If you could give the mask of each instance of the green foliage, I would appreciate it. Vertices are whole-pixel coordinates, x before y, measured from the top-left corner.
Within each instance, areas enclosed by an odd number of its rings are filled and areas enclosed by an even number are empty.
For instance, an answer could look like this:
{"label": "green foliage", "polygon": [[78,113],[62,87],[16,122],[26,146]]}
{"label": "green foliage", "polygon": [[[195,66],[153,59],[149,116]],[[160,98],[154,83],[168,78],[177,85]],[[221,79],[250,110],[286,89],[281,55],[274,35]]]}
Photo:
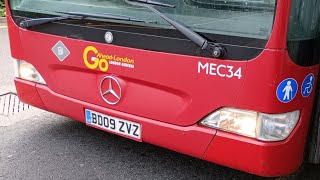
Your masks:
{"label": "green foliage", "polygon": [[0,0],[0,17],[5,16],[5,9],[4,4],[4,0]]}

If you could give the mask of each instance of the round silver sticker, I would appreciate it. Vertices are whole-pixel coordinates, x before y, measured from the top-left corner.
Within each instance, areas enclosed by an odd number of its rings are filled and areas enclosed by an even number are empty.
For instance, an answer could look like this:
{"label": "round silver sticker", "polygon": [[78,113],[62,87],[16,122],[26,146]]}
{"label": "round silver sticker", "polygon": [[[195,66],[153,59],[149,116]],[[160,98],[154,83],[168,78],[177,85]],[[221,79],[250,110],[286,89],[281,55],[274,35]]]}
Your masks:
{"label": "round silver sticker", "polygon": [[113,42],[113,34],[112,33],[108,31],[108,32],[105,33],[105,41],[110,44],[111,43]]}

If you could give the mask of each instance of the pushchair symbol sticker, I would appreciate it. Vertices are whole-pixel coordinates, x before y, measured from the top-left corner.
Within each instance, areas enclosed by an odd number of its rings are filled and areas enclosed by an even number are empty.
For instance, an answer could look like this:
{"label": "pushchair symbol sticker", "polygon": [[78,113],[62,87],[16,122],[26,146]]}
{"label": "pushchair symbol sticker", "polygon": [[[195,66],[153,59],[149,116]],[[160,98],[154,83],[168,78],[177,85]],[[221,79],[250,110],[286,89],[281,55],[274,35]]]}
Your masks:
{"label": "pushchair symbol sticker", "polygon": [[279,85],[276,92],[277,97],[279,101],[283,103],[287,103],[293,100],[295,97],[297,93],[298,87],[297,81],[296,80],[292,78],[288,78],[288,79],[283,80]]}
{"label": "pushchair symbol sticker", "polygon": [[314,86],[315,78],[314,74],[310,73],[312,74],[310,74],[307,76],[306,77],[303,82],[302,84],[301,91],[303,97],[309,97],[312,92]]}

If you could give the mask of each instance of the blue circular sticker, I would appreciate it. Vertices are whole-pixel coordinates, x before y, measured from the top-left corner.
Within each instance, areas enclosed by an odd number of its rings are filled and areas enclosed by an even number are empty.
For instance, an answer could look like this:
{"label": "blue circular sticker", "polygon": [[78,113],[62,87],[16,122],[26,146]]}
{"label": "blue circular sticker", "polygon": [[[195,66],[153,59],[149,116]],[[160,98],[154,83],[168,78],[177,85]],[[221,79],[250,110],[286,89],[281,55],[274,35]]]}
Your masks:
{"label": "blue circular sticker", "polygon": [[303,97],[309,97],[312,92],[314,86],[315,78],[314,74],[310,73],[312,74],[307,75],[302,84],[301,88],[301,92]]}
{"label": "blue circular sticker", "polygon": [[297,93],[298,87],[297,81],[296,80],[292,78],[290,78],[283,80],[278,86],[276,92],[277,97],[279,101],[283,103],[287,103],[293,100],[295,97]]}

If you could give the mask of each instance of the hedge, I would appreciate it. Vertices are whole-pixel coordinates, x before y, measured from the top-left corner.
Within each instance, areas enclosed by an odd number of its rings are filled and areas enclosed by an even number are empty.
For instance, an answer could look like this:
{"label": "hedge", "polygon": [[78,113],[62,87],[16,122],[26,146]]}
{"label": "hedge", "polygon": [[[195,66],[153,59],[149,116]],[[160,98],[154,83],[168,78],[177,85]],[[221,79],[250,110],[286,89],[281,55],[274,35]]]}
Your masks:
{"label": "hedge", "polygon": [[5,16],[5,11],[4,4],[4,0],[0,0],[0,17]]}

